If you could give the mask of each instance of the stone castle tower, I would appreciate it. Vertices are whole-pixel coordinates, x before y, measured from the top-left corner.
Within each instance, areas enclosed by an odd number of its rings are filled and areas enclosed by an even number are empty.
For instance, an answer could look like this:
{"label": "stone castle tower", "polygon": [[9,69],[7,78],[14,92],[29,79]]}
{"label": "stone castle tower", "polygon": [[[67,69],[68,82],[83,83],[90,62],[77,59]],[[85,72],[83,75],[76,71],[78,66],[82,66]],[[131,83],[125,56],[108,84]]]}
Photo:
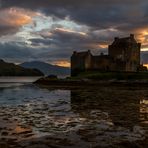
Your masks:
{"label": "stone castle tower", "polygon": [[97,56],[93,56],[89,50],[85,52],[78,52],[74,51],[73,55],[71,57],[71,75],[74,76],[78,74],[79,72],[88,71],[112,71],[131,72],[137,72],[140,67],[140,53],[141,43],[137,43],[137,42],[135,39],[133,34],[132,33],[129,37],[121,38],[116,37],[111,45],[109,45],[108,51],[108,55],[104,55],[102,54]]}
{"label": "stone castle tower", "polygon": [[109,45],[109,56],[114,58],[114,60],[119,61],[122,65],[119,64],[121,69],[121,71],[137,71],[140,66],[140,53],[141,43],[137,43],[137,41],[135,39],[133,34],[131,34],[130,37],[122,38],[120,38],[116,37],[111,45]]}

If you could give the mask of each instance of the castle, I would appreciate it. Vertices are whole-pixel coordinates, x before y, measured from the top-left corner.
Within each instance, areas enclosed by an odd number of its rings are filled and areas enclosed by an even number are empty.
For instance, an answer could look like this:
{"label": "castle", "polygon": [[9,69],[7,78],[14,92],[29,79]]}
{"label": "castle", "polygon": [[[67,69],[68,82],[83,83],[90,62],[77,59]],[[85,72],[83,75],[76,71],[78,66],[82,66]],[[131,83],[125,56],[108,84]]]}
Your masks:
{"label": "castle", "polygon": [[141,67],[140,62],[140,53],[141,43],[138,43],[135,39],[134,34],[131,34],[129,37],[121,38],[116,37],[111,45],[109,45],[108,50],[108,55],[104,55],[103,53],[99,54],[101,55],[95,56],[91,54],[90,50],[89,50],[85,52],[78,52],[74,51],[71,57],[71,75],[74,76],[81,72],[86,71],[96,71],[94,70],[101,71],[110,71],[131,72],[135,72],[139,71],[140,67]]}

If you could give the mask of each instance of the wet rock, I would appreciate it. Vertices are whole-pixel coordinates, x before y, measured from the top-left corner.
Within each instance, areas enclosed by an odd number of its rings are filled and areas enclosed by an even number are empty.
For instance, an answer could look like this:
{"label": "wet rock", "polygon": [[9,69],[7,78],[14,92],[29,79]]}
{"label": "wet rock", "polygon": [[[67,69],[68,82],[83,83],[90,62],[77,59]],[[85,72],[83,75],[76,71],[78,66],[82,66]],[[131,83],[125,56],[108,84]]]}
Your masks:
{"label": "wet rock", "polygon": [[7,136],[9,133],[6,131],[4,131],[0,134],[3,136]]}
{"label": "wet rock", "polygon": [[79,129],[77,132],[78,135],[84,136],[88,134],[89,130],[83,129]]}
{"label": "wet rock", "polygon": [[72,146],[73,144],[70,140],[66,139],[61,139],[60,141],[59,139],[58,145],[65,146]]}
{"label": "wet rock", "polygon": [[14,146],[18,144],[16,141],[16,139],[7,139],[7,144],[12,146],[13,145]]}
{"label": "wet rock", "polygon": [[8,145],[6,143],[2,142],[0,142],[0,148],[8,148]]}
{"label": "wet rock", "polygon": [[50,148],[46,145],[42,144],[37,144],[35,145],[30,145],[24,148]]}
{"label": "wet rock", "polygon": [[145,133],[143,129],[141,128],[143,127],[138,126],[134,126],[133,128],[133,132],[136,134],[144,135]]}
{"label": "wet rock", "polygon": [[118,144],[115,145],[115,148],[119,148],[117,147],[122,148],[140,148],[140,146],[135,142],[123,141],[125,142],[122,142]]}
{"label": "wet rock", "polygon": [[24,138],[28,138],[34,136],[34,134],[32,133],[28,133],[30,134],[26,134],[22,137]]}
{"label": "wet rock", "polygon": [[8,121],[9,120],[6,116],[5,118],[2,119]]}
{"label": "wet rock", "polygon": [[74,144],[71,140],[64,138],[60,137],[62,138],[48,137],[50,138],[46,138],[44,141],[45,144],[52,147],[69,147],[74,145]]}

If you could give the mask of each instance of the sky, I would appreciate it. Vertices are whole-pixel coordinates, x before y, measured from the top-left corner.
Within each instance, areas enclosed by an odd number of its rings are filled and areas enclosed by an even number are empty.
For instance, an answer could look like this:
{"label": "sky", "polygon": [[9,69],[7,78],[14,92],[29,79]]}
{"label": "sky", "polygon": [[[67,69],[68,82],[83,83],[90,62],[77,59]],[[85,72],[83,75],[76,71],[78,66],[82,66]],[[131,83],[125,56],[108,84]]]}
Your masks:
{"label": "sky", "polygon": [[142,63],[148,64],[148,0],[0,0],[0,59],[3,59],[9,62],[20,63],[27,61],[44,61],[49,63],[58,65],[63,66],[69,66],[70,58],[71,54],[75,51],[91,50],[93,54],[99,54],[102,52],[107,53],[108,45],[111,44],[115,37],[124,37],[129,36],[130,33],[135,34],[137,41],[142,43],[141,54],[142,59],[141,60]]}

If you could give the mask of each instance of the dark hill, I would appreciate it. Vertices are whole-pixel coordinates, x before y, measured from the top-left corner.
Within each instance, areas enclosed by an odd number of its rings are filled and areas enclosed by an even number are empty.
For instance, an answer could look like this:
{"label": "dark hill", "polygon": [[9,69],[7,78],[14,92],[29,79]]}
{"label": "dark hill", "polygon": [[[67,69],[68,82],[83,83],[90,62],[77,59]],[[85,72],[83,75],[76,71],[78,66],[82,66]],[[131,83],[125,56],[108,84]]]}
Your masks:
{"label": "dark hill", "polygon": [[52,75],[65,76],[70,75],[70,68],[63,67],[49,64],[44,62],[38,61],[34,61],[30,62],[26,62],[19,65],[25,68],[34,68],[38,69],[44,73],[46,75]]}
{"label": "dark hill", "polygon": [[40,71],[36,69],[32,69],[24,68],[18,65],[16,65],[12,63],[6,63],[5,61],[1,60],[0,61],[0,76],[43,76],[44,74]]}

